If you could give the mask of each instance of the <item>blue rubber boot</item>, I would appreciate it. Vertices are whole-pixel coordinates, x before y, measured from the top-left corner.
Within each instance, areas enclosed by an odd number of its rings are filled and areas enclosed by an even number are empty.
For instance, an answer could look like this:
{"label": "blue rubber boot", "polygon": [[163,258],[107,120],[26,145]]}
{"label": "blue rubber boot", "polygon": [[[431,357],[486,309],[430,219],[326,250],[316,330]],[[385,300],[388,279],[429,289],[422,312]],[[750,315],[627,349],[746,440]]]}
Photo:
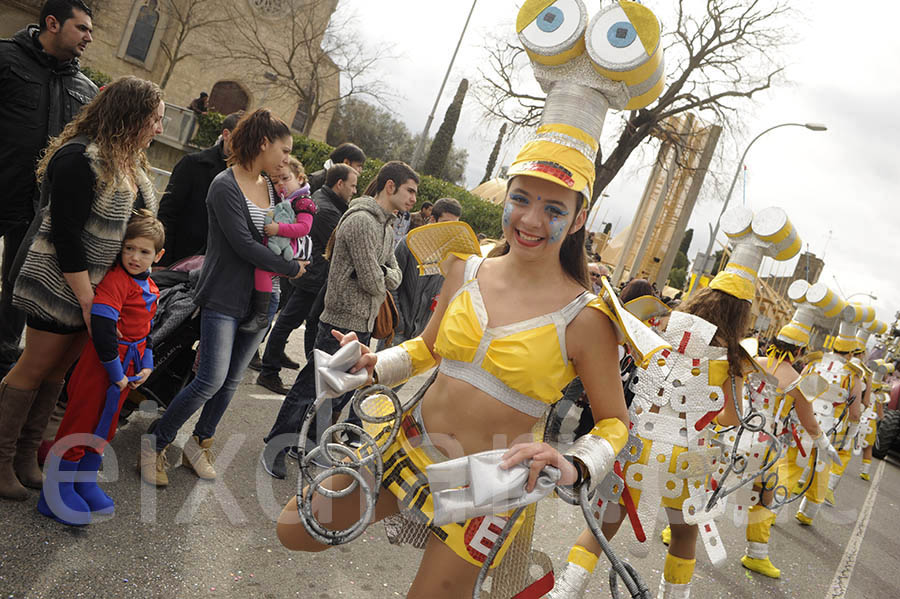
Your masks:
{"label": "blue rubber boot", "polygon": [[74,489],[89,506],[91,512],[101,514],[114,514],[114,502],[97,484],[98,471],[102,462],[102,455],[87,451],[79,464],[79,473],[78,480],[74,484]]}
{"label": "blue rubber boot", "polygon": [[72,526],[84,526],[91,522],[90,508],[85,500],[75,491],[74,481],[78,473],[80,462],[74,462],[61,459],[51,454],[45,464],[45,479],[37,507],[40,513],[61,523]]}

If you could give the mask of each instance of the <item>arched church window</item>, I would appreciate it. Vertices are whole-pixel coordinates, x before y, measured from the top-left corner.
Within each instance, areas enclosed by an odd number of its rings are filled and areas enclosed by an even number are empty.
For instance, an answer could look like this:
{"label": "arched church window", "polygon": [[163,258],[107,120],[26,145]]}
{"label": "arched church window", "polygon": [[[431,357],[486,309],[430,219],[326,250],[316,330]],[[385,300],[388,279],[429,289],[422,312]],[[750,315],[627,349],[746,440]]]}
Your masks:
{"label": "arched church window", "polygon": [[160,16],[157,8],[158,4],[157,0],[147,0],[140,8],[125,52],[127,56],[143,62],[146,59],[158,25]]}

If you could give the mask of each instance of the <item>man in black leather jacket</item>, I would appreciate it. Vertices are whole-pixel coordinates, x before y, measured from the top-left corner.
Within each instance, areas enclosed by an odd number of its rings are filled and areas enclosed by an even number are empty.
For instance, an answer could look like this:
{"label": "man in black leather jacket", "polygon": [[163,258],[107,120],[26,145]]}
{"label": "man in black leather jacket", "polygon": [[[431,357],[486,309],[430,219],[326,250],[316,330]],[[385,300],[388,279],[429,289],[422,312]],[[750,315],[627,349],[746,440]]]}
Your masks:
{"label": "man in black leather jacket", "polygon": [[2,262],[2,293],[0,297],[0,377],[6,372],[18,356],[18,346],[25,319],[11,306],[12,280],[10,270],[19,247],[27,244],[26,233],[34,216],[39,196],[35,175],[36,162],[50,139],[60,134],[65,126],[98,92],[97,87],[80,72],[78,59],[92,40],[92,12],[81,0],[47,0],[41,11],[40,25],[31,25],[15,34],[13,38],[0,40],[0,140],[0,230],[4,243]]}

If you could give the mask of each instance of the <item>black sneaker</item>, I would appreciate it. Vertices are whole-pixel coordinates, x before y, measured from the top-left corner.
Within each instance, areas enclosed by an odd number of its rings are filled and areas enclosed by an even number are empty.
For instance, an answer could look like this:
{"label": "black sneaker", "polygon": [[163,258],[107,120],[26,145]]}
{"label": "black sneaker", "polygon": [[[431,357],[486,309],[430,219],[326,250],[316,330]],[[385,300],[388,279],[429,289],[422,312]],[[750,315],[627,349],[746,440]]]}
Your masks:
{"label": "black sneaker", "polygon": [[261,371],[263,367],[259,351],[258,349],[249,363],[249,368],[250,368],[256,371]]}
{"label": "black sneaker", "polygon": [[256,384],[257,384],[275,393],[282,395],[286,395],[290,389],[283,384],[280,378],[277,374],[269,375],[261,374],[257,377]]}
{"label": "black sneaker", "polygon": [[300,368],[300,363],[295,361],[287,356],[286,354],[282,354],[280,361],[281,367],[289,369],[296,370]]}
{"label": "black sneaker", "polygon": [[278,450],[273,446],[267,445],[261,455],[260,462],[266,472],[271,476],[277,479],[286,479],[286,470],[285,457],[286,451],[283,449]]}
{"label": "black sneaker", "polygon": [[288,457],[294,460],[299,460],[299,456],[298,449],[297,447],[292,447],[288,449],[287,453],[287,457]]}

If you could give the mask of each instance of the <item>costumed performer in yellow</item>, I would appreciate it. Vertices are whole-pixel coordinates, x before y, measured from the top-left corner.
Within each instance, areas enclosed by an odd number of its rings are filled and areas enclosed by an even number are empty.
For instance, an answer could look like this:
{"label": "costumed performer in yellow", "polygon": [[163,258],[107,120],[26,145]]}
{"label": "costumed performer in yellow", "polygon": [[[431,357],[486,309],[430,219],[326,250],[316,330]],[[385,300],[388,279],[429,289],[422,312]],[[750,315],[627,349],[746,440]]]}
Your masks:
{"label": "costumed performer in yellow", "polygon": [[817,373],[828,383],[827,388],[813,403],[815,414],[820,427],[832,436],[832,441],[841,459],[825,471],[816,470],[795,516],[799,523],[807,526],[812,525],[814,518],[829,492],[834,493],[828,486],[832,471],[836,466],[841,473],[851,457],[852,447],[859,428],[863,390],[861,383],[864,373],[861,367],[851,362],[851,352],[857,348],[856,335],[857,324],[867,318],[866,311],[855,305],[848,304],[820,282],[808,289],[806,296],[808,302],[823,306],[826,318],[840,315],[842,322],[831,352],[826,353],[818,360],[811,362],[804,371]]}
{"label": "costumed performer in yellow", "polygon": [[[560,2],[528,0],[521,8],[516,26],[548,96],[541,124],[534,138],[524,145],[511,167],[502,221],[505,239],[490,257],[451,255],[440,265],[445,279],[434,314],[421,336],[372,355],[365,346],[350,372],[370,371],[380,385],[394,386],[438,364],[437,373],[419,393],[421,401],[404,414],[397,438],[382,450],[384,470],[373,521],[399,512],[417,514],[432,530],[408,597],[457,599],[472,594],[479,570],[511,512],[492,509],[496,504],[473,506],[462,497],[477,486],[457,480],[435,487],[440,474],[454,474],[459,457],[476,459],[493,449],[493,478],[503,478],[505,470],[527,473],[522,480],[528,493],[537,492],[536,483],[555,467],[558,485],[586,484],[593,490],[606,475],[628,438],[629,421],[619,375],[617,343],[636,322],[641,340],[630,346],[638,362],[666,344],[635,318],[630,325],[607,282],[602,298],[592,294],[588,276],[584,227],[595,176],[594,161],[607,108],[630,108],[657,98],[663,83],[658,23],[649,10],[631,1],[602,9],[588,30],[586,9],[580,0]],[[532,429],[574,376],[581,376],[597,426],[563,453],[546,443],[532,442]],[[313,492],[310,510],[330,530],[342,530],[361,519],[365,508],[358,488],[335,500]],[[306,530],[295,498],[288,503],[278,521],[278,538],[290,549],[314,552],[328,549]],[[430,224],[409,234],[410,249],[415,248],[414,236],[438,235],[464,223]],[[344,489],[353,481],[346,474],[325,480],[325,488]],[[335,334],[344,346],[358,345],[354,335]],[[494,559],[494,567],[501,561],[510,538]]]}
{"label": "costumed performer in yellow", "polygon": [[[766,373],[777,380],[774,396],[768,403],[766,431],[779,437],[788,449],[774,467],[777,478],[763,477],[764,488],[758,504],[749,508],[746,529],[747,551],[740,561],[745,568],[772,578],[779,578],[782,572],[771,561],[769,554],[770,530],[775,521],[777,510],[773,503],[783,503],[801,476],[803,468],[798,462],[798,455],[805,457],[814,447],[817,451],[817,460],[827,463],[839,461],[839,456],[815,418],[811,402],[820,389],[814,382],[806,392],[801,377],[792,364],[799,358],[809,342],[811,331],[819,310],[805,301],[805,296],[810,284],[803,280],[793,281],[787,294],[798,306],[790,322],[780,329],[775,339],[767,349],[765,356],[755,358]],[[780,494],[776,494],[775,487],[785,487]]]}

